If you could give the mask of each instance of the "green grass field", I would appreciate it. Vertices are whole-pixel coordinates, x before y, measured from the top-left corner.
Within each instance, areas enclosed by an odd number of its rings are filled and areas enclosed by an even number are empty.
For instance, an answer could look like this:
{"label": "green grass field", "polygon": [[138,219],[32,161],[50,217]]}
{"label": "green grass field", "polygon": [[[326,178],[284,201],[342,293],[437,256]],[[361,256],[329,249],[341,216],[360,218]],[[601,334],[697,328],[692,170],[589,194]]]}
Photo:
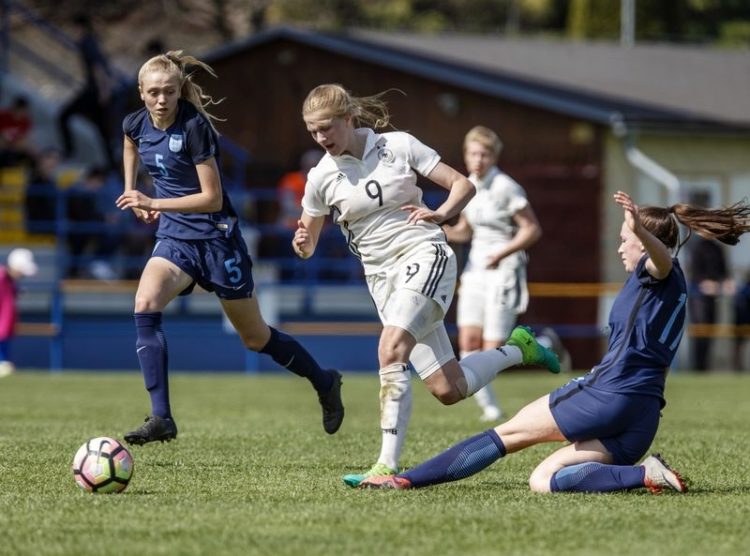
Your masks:
{"label": "green grass field", "polygon": [[[78,446],[89,437],[107,435],[119,438],[142,420],[149,406],[139,374],[18,373],[0,381],[0,555],[207,554],[319,555],[498,554],[748,554],[750,505],[750,375],[671,376],[668,385],[668,404],[654,448],[692,481],[689,494],[652,496],[645,491],[600,495],[534,495],[525,481],[535,465],[556,446],[537,446],[500,461],[486,471],[464,481],[416,491],[355,491],[343,486],[340,475],[369,467],[379,452],[377,378],[373,375],[346,374],[343,389],[348,416],[336,436],[323,433],[317,401],[306,381],[288,376],[173,375],[171,384],[173,408],[181,433],[173,443],[134,447],[135,475],[126,491],[117,495],[89,495],[77,489],[69,465]],[[415,408],[403,463],[408,467],[482,428],[473,401],[443,408],[420,384],[415,384]],[[510,373],[494,382],[507,410],[513,412],[566,379],[535,373]]]}

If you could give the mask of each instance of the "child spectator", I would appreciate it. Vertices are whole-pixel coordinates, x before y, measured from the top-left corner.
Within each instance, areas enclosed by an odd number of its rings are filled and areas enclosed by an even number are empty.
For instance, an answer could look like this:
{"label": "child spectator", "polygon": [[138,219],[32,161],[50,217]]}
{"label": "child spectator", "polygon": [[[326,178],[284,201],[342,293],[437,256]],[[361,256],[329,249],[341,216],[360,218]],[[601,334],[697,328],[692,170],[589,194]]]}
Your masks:
{"label": "child spectator", "polygon": [[18,316],[18,311],[16,302],[18,294],[17,282],[20,278],[34,276],[38,269],[33,254],[29,249],[17,248],[9,252],[6,266],[0,266],[0,378],[15,372],[15,367],[10,356],[10,344],[15,332]]}
{"label": "child spectator", "polygon": [[74,19],[77,47],[83,67],[85,80],[84,86],[63,109],[59,117],[59,125],[63,140],[66,158],[71,158],[74,153],[73,139],[69,127],[69,119],[76,114],[84,116],[98,129],[109,166],[113,170],[120,167],[115,158],[111,142],[111,127],[109,122],[113,89],[115,85],[110,72],[108,61],[101,49],[90,17],[85,14],[79,14]]}

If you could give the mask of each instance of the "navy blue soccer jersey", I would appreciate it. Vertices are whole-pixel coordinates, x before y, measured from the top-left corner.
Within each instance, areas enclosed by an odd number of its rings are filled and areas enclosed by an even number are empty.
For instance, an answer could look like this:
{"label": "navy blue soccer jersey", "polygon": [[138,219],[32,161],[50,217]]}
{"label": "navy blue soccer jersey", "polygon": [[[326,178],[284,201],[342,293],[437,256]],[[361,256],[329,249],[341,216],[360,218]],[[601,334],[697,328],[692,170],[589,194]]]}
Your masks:
{"label": "navy blue soccer jersey", "polygon": [[[219,166],[218,137],[205,116],[190,102],[179,99],[175,122],[166,131],[155,128],[145,107],[127,116],[123,122],[123,132],[137,145],[140,161],[147,169],[154,182],[157,198],[176,198],[201,192],[198,175],[195,166],[213,157]],[[223,202],[221,211],[209,213],[161,212],[156,238],[167,237],[190,240],[212,238],[230,234],[236,222],[236,214],[225,191],[222,190]]]}
{"label": "navy blue soccer jersey", "polygon": [[687,287],[683,272],[677,259],[673,259],[673,268],[666,278],[659,280],[650,275],[644,266],[649,257],[643,256],[615,300],[609,316],[610,336],[607,352],[599,365],[582,378],[585,384],[610,392],[643,394],[663,397],[666,373],[674,358],[683,333],[686,313]]}

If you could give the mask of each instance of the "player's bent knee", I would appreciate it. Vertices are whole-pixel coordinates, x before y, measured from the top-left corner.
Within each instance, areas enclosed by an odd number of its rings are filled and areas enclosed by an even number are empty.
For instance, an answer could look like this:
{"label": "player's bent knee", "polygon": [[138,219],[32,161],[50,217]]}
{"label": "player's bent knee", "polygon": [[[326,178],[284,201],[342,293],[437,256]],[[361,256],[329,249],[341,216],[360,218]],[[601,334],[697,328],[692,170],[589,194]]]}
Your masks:
{"label": "player's bent knee", "polygon": [[268,340],[263,338],[259,335],[244,335],[240,337],[245,348],[255,352],[260,352],[265,346],[268,342]]}
{"label": "player's bent knee", "polygon": [[389,356],[379,356],[378,359],[379,366],[381,369],[386,368],[393,366],[404,365],[406,364],[402,362],[409,359],[402,355],[400,356],[396,353],[394,353]]}
{"label": "player's bent knee", "polygon": [[430,387],[430,391],[436,399],[437,399],[444,405],[452,405],[464,399],[464,395],[453,385],[446,385],[444,386],[434,386]]}
{"label": "player's bent knee", "polygon": [[142,313],[157,312],[161,310],[155,299],[144,297],[136,297],[134,307],[134,313]]}
{"label": "player's bent knee", "polygon": [[260,342],[243,340],[243,346],[247,349],[254,352],[259,353],[262,349],[264,346],[259,343]]}

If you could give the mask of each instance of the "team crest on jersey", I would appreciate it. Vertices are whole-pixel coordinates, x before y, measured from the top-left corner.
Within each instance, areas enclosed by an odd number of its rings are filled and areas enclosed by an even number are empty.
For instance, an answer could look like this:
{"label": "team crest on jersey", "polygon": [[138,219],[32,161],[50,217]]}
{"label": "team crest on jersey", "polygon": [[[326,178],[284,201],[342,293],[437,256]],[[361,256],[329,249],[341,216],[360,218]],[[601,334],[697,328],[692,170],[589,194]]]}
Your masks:
{"label": "team crest on jersey", "polygon": [[382,161],[389,164],[393,162],[395,158],[393,152],[389,149],[383,148],[378,151],[378,158]]}
{"label": "team crest on jersey", "polygon": [[176,153],[181,151],[183,143],[182,135],[177,134],[173,134],[169,136],[169,147],[170,151]]}

